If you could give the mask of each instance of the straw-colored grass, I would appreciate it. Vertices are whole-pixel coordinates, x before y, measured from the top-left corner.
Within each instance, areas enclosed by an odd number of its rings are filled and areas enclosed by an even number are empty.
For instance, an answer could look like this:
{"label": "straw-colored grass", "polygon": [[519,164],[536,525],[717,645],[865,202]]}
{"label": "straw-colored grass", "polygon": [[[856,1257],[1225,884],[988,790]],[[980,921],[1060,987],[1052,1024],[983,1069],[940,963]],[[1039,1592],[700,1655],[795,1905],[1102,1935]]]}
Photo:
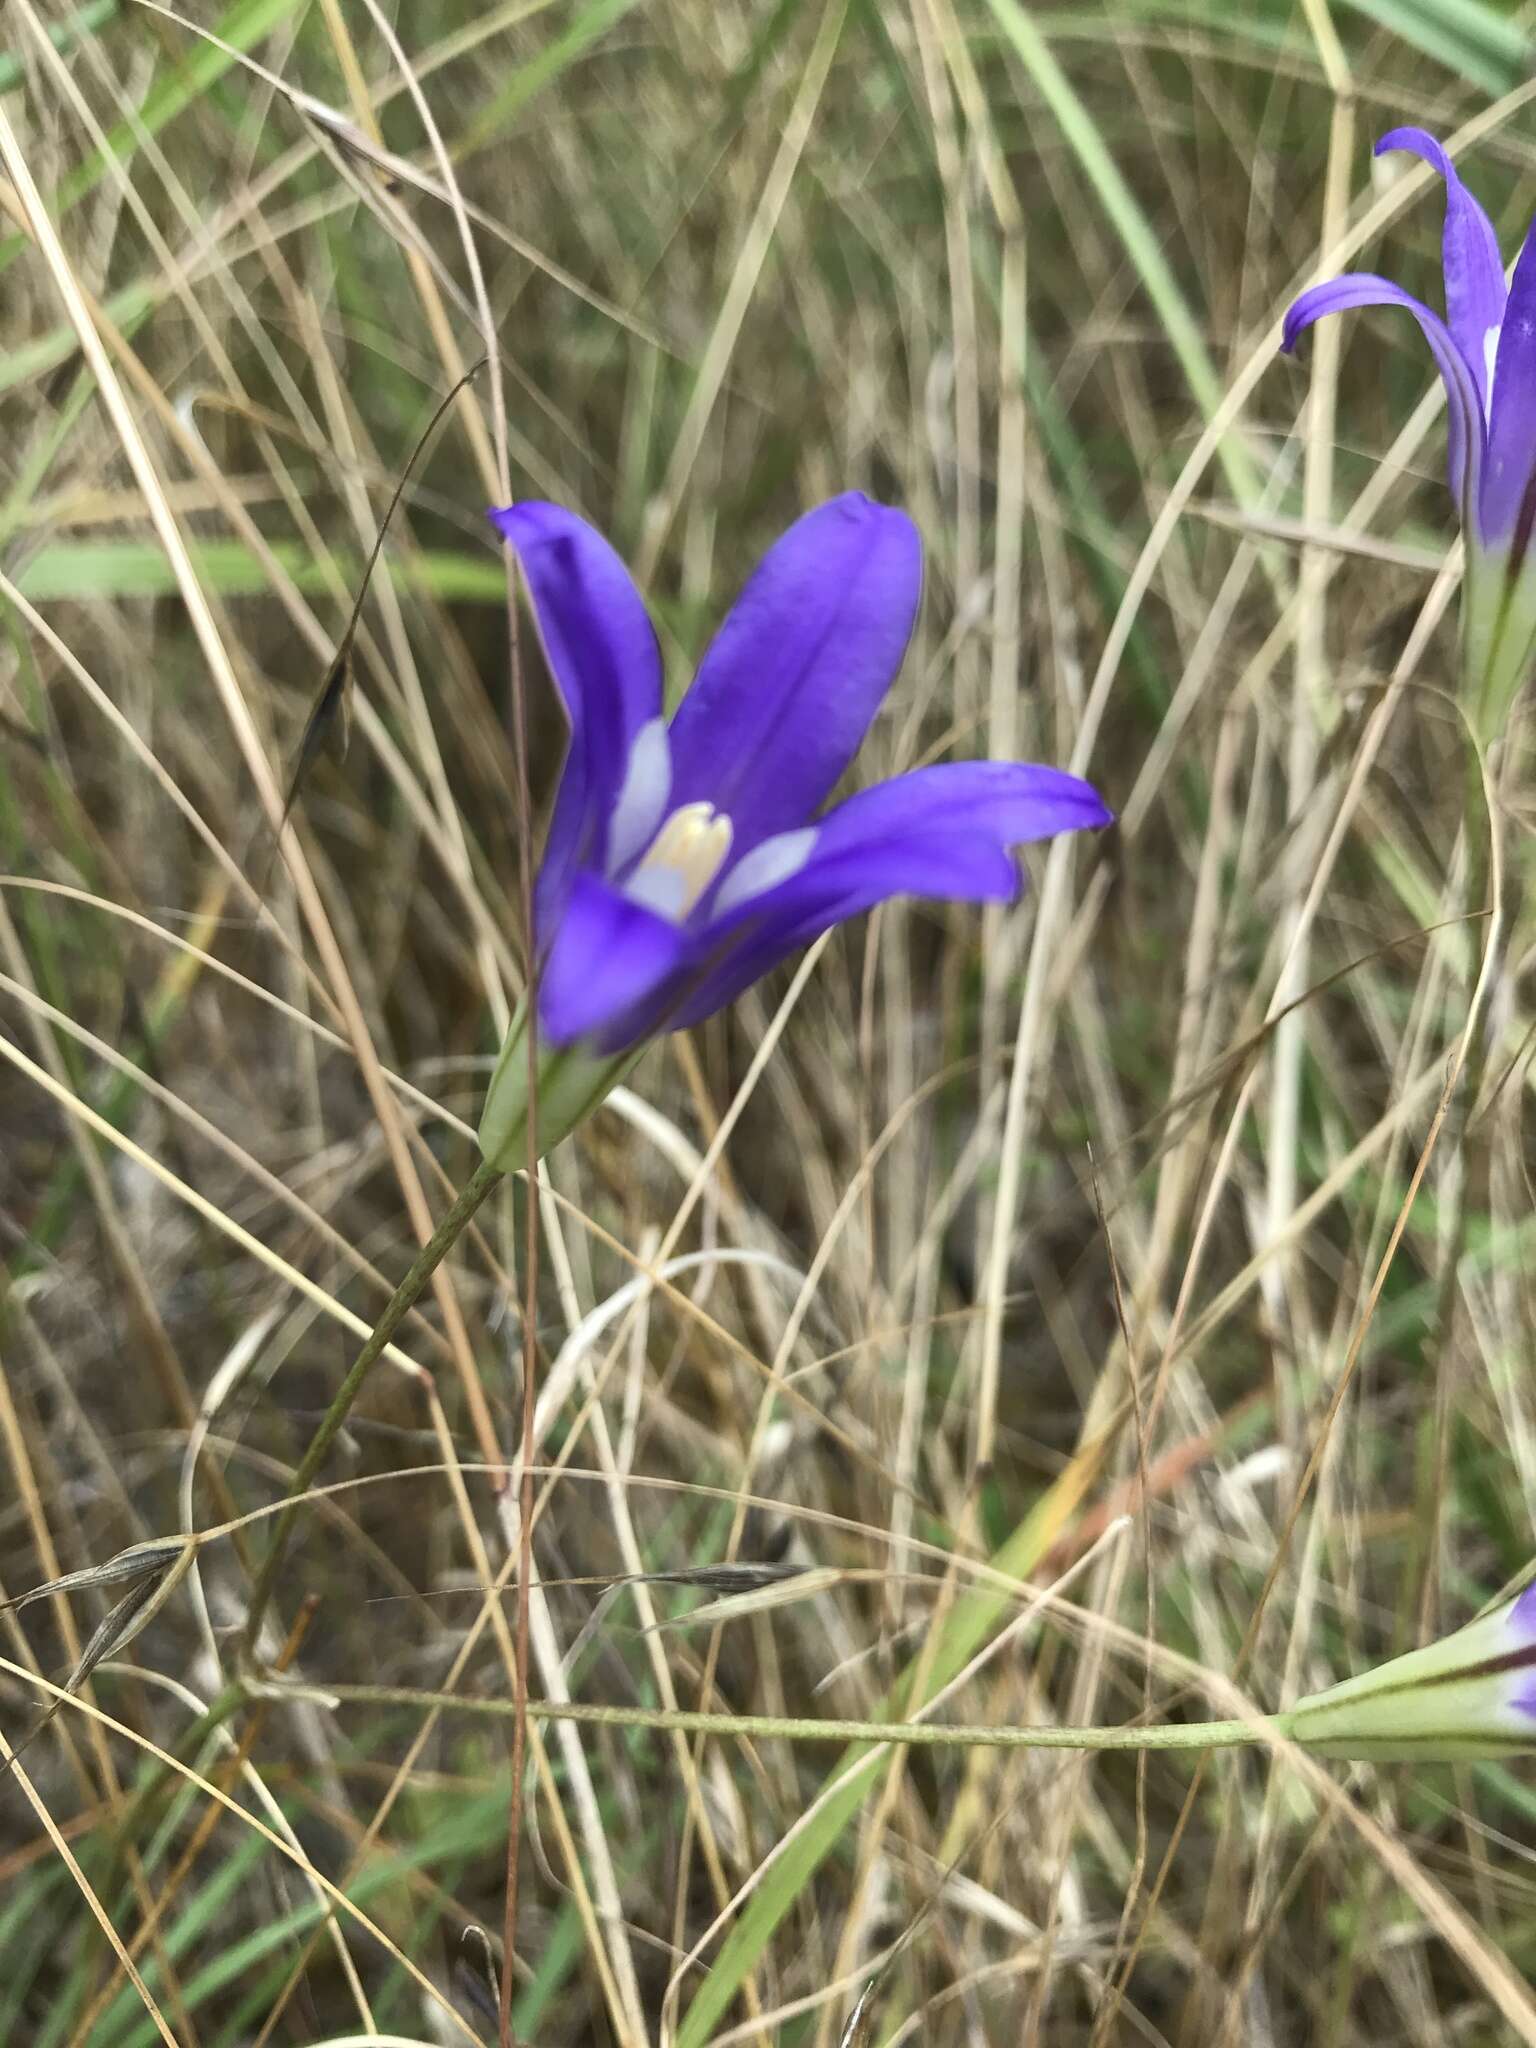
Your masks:
{"label": "straw-colored grass", "polygon": [[[662,0],[7,2],[0,39],[0,1598],[178,1532],[224,1528],[70,1702],[55,1695],[121,1589],[90,1580],[0,1622],[0,1724],[11,1747],[58,1707],[0,1789],[0,2041],[42,2048],[495,2041],[494,1978],[512,1932],[515,2039],[563,2044],[1317,2044],[1534,2041],[1536,1799],[1519,1765],[1350,1771],[1259,1748],[1137,1757],[784,1740],[781,1719],[1081,1725],[1260,1713],[1462,1619],[1527,1562],[1536,1471],[1523,727],[1498,772],[1504,953],[1488,953],[1489,817],[1469,793],[1439,401],[1406,321],[1320,326],[1298,366],[1277,357],[1278,317],[1302,283],[1355,261],[1434,287],[1439,200],[1426,170],[1370,166],[1374,134],[1413,118],[1454,137],[1510,248],[1536,205],[1526,15],[1480,0],[1131,1],[1051,12],[1011,0],[792,0],[716,7]],[[1118,826],[1035,854],[1017,911],[893,904],[644,1062],[545,1170],[533,1356],[522,1332],[524,1192],[503,1184],[376,1369],[301,1516],[252,1660],[241,1631],[277,1503],[373,1318],[471,1168],[479,1093],[520,985],[523,842],[541,831],[562,730],[483,508],[509,492],[571,503],[608,530],[649,592],[676,690],[752,561],[797,511],[848,486],[907,506],[928,546],[920,632],[857,775],[986,754],[1071,764],[1106,792]],[[531,1695],[662,1717],[661,1726],[534,1714],[520,1801],[516,1928],[505,1926],[510,1722],[516,1666],[514,1455],[526,1364],[536,1376]],[[443,395],[484,354],[408,481],[360,620],[346,746],[320,748],[277,846],[291,766],[391,491]],[[526,703],[533,814],[520,816],[514,732]]]}

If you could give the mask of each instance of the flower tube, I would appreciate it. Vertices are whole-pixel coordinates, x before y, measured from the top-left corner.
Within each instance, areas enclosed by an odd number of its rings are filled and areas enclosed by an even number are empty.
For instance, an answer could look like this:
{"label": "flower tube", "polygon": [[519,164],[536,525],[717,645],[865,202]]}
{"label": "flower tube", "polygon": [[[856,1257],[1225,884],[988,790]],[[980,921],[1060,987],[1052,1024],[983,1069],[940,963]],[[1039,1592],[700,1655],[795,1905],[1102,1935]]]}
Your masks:
{"label": "flower tube", "polygon": [[1298,1743],[1322,1754],[1352,1759],[1443,1761],[1496,1757],[1536,1747],[1536,1585],[1535,1581],[1518,1596],[1481,1615],[1450,1636],[1302,1700],[1281,1720],[1286,1733]]}

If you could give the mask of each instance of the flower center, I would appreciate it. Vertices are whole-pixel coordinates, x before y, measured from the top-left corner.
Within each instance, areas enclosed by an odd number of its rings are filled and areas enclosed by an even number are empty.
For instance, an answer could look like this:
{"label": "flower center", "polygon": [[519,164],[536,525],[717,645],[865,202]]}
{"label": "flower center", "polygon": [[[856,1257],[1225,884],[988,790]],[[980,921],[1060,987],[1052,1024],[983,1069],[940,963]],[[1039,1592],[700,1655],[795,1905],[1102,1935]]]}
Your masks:
{"label": "flower center", "polygon": [[683,804],[668,817],[628,880],[625,893],[668,917],[678,920],[691,911],[718,875],[730,851],[734,831],[729,816],[717,812],[709,802],[700,801]]}

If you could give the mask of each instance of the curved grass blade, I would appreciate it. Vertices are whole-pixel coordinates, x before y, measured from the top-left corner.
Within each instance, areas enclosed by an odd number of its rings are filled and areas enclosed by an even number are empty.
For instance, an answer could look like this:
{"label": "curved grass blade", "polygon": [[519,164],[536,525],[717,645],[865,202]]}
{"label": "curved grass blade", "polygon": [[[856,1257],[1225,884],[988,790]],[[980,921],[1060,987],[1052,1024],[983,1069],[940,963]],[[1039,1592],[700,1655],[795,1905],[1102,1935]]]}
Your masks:
{"label": "curved grass blade", "polygon": [[17,1609],[48,1594],[130,1580],[129,1588],[94,1631],[64,1683],[63,1694],[54,1697],[0,1767],[0,1780],[46,1729],[68,1696],[76,1693],[102,1661],[126,1648],[161,1608],[187,1572],[197,1547],[193,1539],[171,1538],[131,1547],[103,1564],[53,1580],[9,1604]]}
{"label": "curved grass blade", "polygon": [[322,680],[303,731],[284,800],[281,824],[285,825],[310,767],[339,730],[340,752],[344,755],[349,734],[349,706],[352,653],[363,605],[391,521],[412,471],[451,404],[488,360],[482,356],[458,378],[437,406],[400,473],[363,570],[349,618]]}

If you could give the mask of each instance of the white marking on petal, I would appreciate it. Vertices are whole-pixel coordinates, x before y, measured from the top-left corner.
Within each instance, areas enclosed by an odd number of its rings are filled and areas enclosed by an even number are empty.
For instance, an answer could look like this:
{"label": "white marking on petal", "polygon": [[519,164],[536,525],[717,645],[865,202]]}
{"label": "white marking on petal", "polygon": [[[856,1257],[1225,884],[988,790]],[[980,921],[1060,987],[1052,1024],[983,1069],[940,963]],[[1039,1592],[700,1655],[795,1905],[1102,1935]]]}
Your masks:
{"label": "white marking on petal", "polygon": [[675,869],[656,866],[642,866],[631,875],[622,887],[626,897],[672,922],[679,922],[683,914],[686,884],[682,875]]}
{"label": "white marking on petal", "polygon": [[791,878],[807,864],[818,837],[818,827],[808,826],[771,836],[745,854],[725,880],[713,907],[715,915],[723,914]]}
{"label": "white marking on petal", "polygon": [[633,741],[622,784],[610,818],[607,870],[611,876],[635,857],[656,832],[664,815],[671,788],[672,769],[666,720],[658,716],[642,725]]}
{"label": "white marking on petal", "polygon": [[734,830],[728,816],[716,813],[711,803],[700,801],[682,805],[668,817],[624,887],[628,896],[676,920],[687,915],[716,878],[728,855]]}
{"label": "white marking on petal", "polygon": [[1486,379],[1485,416],[1491,419],[1491,413],[1497,351],[1502,325],[1496,324],[1487,329],[1484,338],[1484,348]]}

